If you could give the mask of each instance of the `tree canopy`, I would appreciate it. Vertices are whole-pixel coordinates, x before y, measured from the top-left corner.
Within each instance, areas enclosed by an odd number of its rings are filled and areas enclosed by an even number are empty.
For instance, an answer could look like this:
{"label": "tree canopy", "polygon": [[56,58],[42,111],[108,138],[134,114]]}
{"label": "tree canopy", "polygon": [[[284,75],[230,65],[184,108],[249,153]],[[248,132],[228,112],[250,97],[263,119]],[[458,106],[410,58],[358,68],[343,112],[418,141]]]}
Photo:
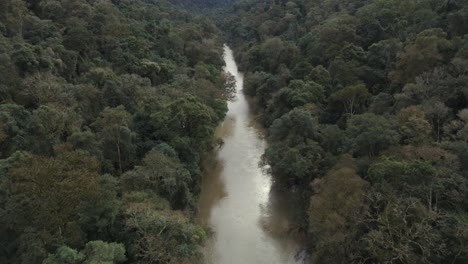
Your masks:
{"label": "tree canopy", "polygon": [[123,0],[119,1],[55,0],[1,0],[0,6],[0,263],[188,263],[202,256],[200,248],[206,232],[194,222],[197,197],[200,191],[201,159],[211,149],[214,129],[227,112],[227,100],[232,100],[234,83],[223,72],[221,33],[209,19],[189,12],[168,1]]}
{"label": "tree canopy", "polygon": [[298,212],[290,220],[291,229],[303,236],[312,263],[468,263],[468,2],[464,0],[292,0],[288,1],[138,0],[93,1],[89,0],[1,0],[0,9],[0,263],[196,263],[202,260],[202,247],[208,233],[193,221],[202,175],[201,160],[212,147],[214,130],[227,112],[227,101],[234,100],[235,78],[223,73],[222,46],[225,41],[235,50],[236,60],[245,77],[244,92],[258,104],[259,120],[267,129],[268,146],[262,160],[269,165],[275,186],[286,190]]}
{"label": "tree canopy", "polygon": [[235,50],[240,69],[245,72],[245,91],[258,102],[262,124],[269,128],[268,145],[264,158],[270,165],[276,188],[286,189],[300,212],[290,219],[295,230],[306,235],[312,263],[464,263],[468,261],[467,212],[467,136],[468,104],[466,86],[467,80],[467,1],[363,0],[262,1],[246,0],[232,4],[215,18]]}

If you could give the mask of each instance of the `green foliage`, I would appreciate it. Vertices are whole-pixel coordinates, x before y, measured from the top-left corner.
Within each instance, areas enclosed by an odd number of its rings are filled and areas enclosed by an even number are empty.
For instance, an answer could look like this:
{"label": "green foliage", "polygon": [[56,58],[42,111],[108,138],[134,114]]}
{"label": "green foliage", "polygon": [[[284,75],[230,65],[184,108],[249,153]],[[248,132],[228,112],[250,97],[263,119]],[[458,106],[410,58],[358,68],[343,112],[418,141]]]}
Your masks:
{"label": "green foliage", "polygon": [[122,263],[126,260],[125,253],[125,249],[122,244],[114,243],[107,243],[99,240],[97,241],[91,241],[87,243],[84,249],[80,252],[74,249],[64,246],[58,248],[56,254],[50,254],[43,262],[43,264],[89,264],[115,264]]}
{"label": "green foliage", "polygon": [[414,80],[418,75],[439,65],[444,62],[447,51],[451,48],[451,43],[446,39],[447,35],[442,29],[438,28],[428,29],[418,34],[412,45],[406,46],[404,51],[399,54],[396,66],[396,70],[392,73],[392,78],[397,82],[406,83]]}
{"label": "green foliage", "polygon": [[115,264],[124,262],[126,260],[125,253],[125,249],[122,244],[114,243],[107,243],[99,240],[97,241],[91,241],[87,243],[83,251],[87,258],[85,263],[115,263]]}
{"label": "green foliage", "polygon": [[[2,190],[9,194],[8,198],[5,202],[1,221],[8,229],[17,234],[16,238],[8,243],[24,243],[25,236],[31,236],[34,243],[40,243],[34,245],[35,249],[31,249],[31,255],[27,256],[18,248],[20,258],[28,258],[33,256],[40,259],[45,247],[50,247],[61,241],[79,245],[82,243],[84,234],[77,224],[77,216],[87,212],[86,208],[96,202],[98,187],[98,162],[82,153],[69,151],[65,148],[59,151],[58,157],[52,157],[30,156],[20,159],[9,169],[7,177],[2,183]],[[67,234],[66,238],[62,238],[62,234]],[[23,250],[28,250],[29,244]],[[26,233],[19,231],[26,229]]]}
{"label": "green foliage", "polygon": [[21,150],[28,150],[28,146],[24,139],[27,136],[31,120],[31,113],[27,111],[24,107],[14,104],[2,104],[0,107],[0,113],[1,127],[3,140],[0,142],[2,147],[2,153],[3,157],[7,157],[12,154],[16,151]]}
{"label": "green foliage", "polygon": [[388,204],[378,219],[376,219],[377,228],[367,233],[363,239],[363,251],[368,254],[371,259],[378,262],[385,262],[397,257],[402,262],[427,263],[431,260],[440,259],[440,255],[446,252],[445,245],[439,233],[430,231],[432,230],[431,224],[435,223],[435,216],[425,209],[422,204],[412,199],[399,200]]}
{"label": "green foliage", "polygon": [[[128,246],[130,254],[134,256],[139,263],[190,263],[201,256],[201,243],[205,240],[206,236],[205,231],[200,227],[194,224],[190,224],[182,214],[172,213],[167,210],[162,210],[146,195],[138,195],[141,199],[135,200],[135,195],[131,194],[133,199],[125,213],[125,232],[133,238],[128,240]],[[132,235],[136,231],[136,236]]]}
{"label": "green foliage", "polygon": [[324,177],[314,180],[312,184],[314,190],[314,194],[311,198],[310,206],[308,211],[309,215],[309,232],[313,238],[317,241],[316,249],[313,253],[312,259],[316,262],[321,262],[325,261],[334,262],[346,262],[347,257],[346,252],[356,247],[355,242],[357,238],[357,226],[362,225],[367,208],[365,201],[366,192],[369,186],[356,172],[356,167],[353,160],[350,156],[344,156]]}
{"label": "green foliage", "polygon": [[122,209],[122,203],[119,199],[120,183],[118,179],[108,174],[100,175],[97,179],[98,189],[96,193],[95,203],[89,204],[79,218],[79,221],[86,233],[90,234],[89,237],[103,238],[112,237],[112,227],[116,224],[118,216]]}
{"label": "green foliage", "polygon": [[356,113],[356,112],[365,102],[370,96],[368,91],[364,84],[358,84],[356,85],[348,86],[330,95],[330,100],[334,102],[342,104],[342,107],[345,112],[352,115]]}
{"label": "green foliage", "polygon": [[29,45],[16,45],[12,54],[12,58],[16,66],[21,72],[28,73],[32,73],[38,70],[39,68],[39,61],[37,57],[37,56]]}
{"label": "green foliage", "polygon": [[271,143],[265,153],[265,159],[271,166],[272,173],[285,183],[294,184],[309,182],[319,172],[321,162],[323,158],[323,151],[315,140],[317,132],[312,118],[309,112],[303,110],[295,109],[276,120],[270,129],[270,134],[269,139]]}
{"label": "green foliage", "polygon": [[383,150],[391,146],[399,144],[400,136],[391,121],[387,120],[385,117],[367,113],[360,115],[355,115],[348,120],[348,125],[346,131],[349,141],[350,148],[355,154],[362,155],[374,156],[379,154]]}
{"label": "green foliage", "polygon": [[412,106],[401,110],[398,115],[398,120],[400,132],[403,136],[405,142],[415,144],[421,144],[428,141],[431,130],[431,126],[425,118],[424,113],[415,106]]}
{"label": "green foliage", "polygon": [[287,113],[297,107],[316,107],[321,104],[324,100],[324,90],[322,86],[312,81],[306,82],[299,80],[295,80],[290,82],[289,86],[281,89],[273,96],[272,101],[267,110],[267,111],[272,112],[271,117],[272,119],[276,119],[285,113]]}
{"label": "green foliage", "polygon": [[326,151],[332,153],[335,155],[342,153],[345,147],[346,140],[346,136],[345,131],[341,130],[337,125],[319,125],[319,141],[322,148],[328,150]]}
{"label": "green foliage", "polygon": [[185,162],[193,162],[197,163],[199,160],[199,153],[207,150],[211,141],[211,137],[214,132],[214,129],[219,119],[214,110],[201,102],[196,97],[188,96],[176,100],[162,107],[158,112],[154,112],[149,118],[150,119],[148,124],[156,130],[152,136],[169,143],[177,152],[181,160]]}
{"label": "green foliage", "polygon": [[176,208],[184,208],[191,200],[191,193],[189,188],[192,183],[192,179],[190,173],[183,165],[177,157],[172,157],[158,151],[151,151],[144,157],[144,166],[140,166],[132,171],[129,171],[122,176],[122,184],[126,191],[135,191],[152,190],[168,200]]}
{"label": "green foliage", "polygon": [[[218,19],[235,49],[240,68],[245,72],[245,92],[254,97],[259,105],[263,123],[269,128],[268,147],[263,158],[270,166],[277,188],[287,188],[289,195],[302,197],[292,204],[302,212],[289,221],[303,233],[307,230],[311,263],[466,263],[467,257],[466,216],[467,194],[467,161],[468,117],[466,84],[468,80],[466,38],[466,1],[364,0],[259,1],[247,0],[231,6]],[[342,154],[352,154],[355,160],[334,168]],[[288,60],[279,59],[288,47],[295,47]]]}
{"label": "green foliage", "polygon": [[369,176],[371,181],[377,183],[384,182],[382,181],[390,182],[394,184],[406,184],[413,185],[424,184],[432,178],[435,173],[434,169],[429,163],[416,161],[417,162],[410,162],[412,163],[387,160],[385,162],[379,163],[374,164],[369,170]]}
{"label": "green foliage", "polygon": [[253,73],[247,74],[244,78],[244,89],[246,94],[252,96],[256,95],[257,91],[267,80],[267,79],[271,77],[272,76],[264,72],[255,72]]}
{"label": "green foliage", "polygon": [[67,264],[73,264],[82,263],[85,258],[84,254],[80,253],[76,250],[68,247],[67,246],[63,246],[58,249],[57,249],[56,253],[48,256],[43,262],[43,264],[58,264],[62,263]]}
{"label": "green foliage", "polygon": [[270,141],[275,142],[290,142],[291,144],[303,142],[309,139],[313,139],[316,132],[314,128],[314,122],[312,117],[310,113],[304,110],[295,109],[290,112],[284,115],[273,123],[270,129]]}
{"label": "green foliage", "polygon": [[119,173],[122,173],[124,168],[128,168],[130,161],[131,163],[133,149],[131,132],[130,127],[131,116],[122,105],[115,108],[110,108],[108,107],[104,109],[96,120],[92,125],[97,130],[97,135],[100,139],[101,143],[104,147],[104,157],[108,159],[112,162],[113,168],[118,168]]}
{"label": "green foliage", "polygon": [[327,88],[329,89],[331,85],[331,78],[330,74],[327,69],[322,66],[323,65],[318,65],[311,70],[309,77],[311,80],[321,85],[325,88]]}
{"label": "green foliage", "polygon": [[[201,258],[201,245],[206,235],[186,214],[194,208],[201,178],[200,161],[211,146],[214,129],[227,111],[226,99],[233,99],[233,79],[222,75],[222,39],[218,30],[209,20],[178,9],[165,1],[3,0],[0,4],[0,242],[0,262],[11,263],[101,263],[193,263]],[[224,31],[245,76],[245,93],[256,97],[264,124],[269,126],[269,146],[264,157],[270,165],[276,184],[286,185],[302,198],[296,205],[301,212],[292,225],[309,235],[312,262],[413,263],[463,263],[467,262],[468,155],[467,54],[467,0],[436,1],[400,0],[364,0],[260,1],[247,0],[228,6],[213,18]],[[348,151],[355,157],[337,163],[338,159]],[[196,1],[196,5],[214,6],[211,1]],[[194,3],[173,0],[187,7]]]}
{"label": "green foliage", "polygon": [[[127,259],[141,263],[138,251],[125,252],[123,245],[131,245],[137,235],[136,228],[130,228],[124,232],[126,212],[133,204],[127,201],[130,192],[148,192],[151,197],[161,195],[165,217],[185,219],[181,229],[194,226],[191,222],[200,186],[200,160],[210,148],[214,129],[227,112],[227,100],[232,98],[233,80],[226,82],[222,67],[222,42],[220,32],[210,21],[174,7],[167,1],[124,0],[120,1],[52,0],[6,0],[0,2],[0,254],[1,263],[41,263],[46,259],[44,263],[124,263]],[[202,256],[188,241],[184,244],[172,243],[164,261],[190,255]]]}

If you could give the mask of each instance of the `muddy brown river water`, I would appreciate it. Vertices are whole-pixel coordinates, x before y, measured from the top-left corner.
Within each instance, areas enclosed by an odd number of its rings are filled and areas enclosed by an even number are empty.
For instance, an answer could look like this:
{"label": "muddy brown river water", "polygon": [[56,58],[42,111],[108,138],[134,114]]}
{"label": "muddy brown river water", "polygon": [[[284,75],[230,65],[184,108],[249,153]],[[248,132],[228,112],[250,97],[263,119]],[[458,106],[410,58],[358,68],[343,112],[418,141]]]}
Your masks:
{"label": "muddy brown river water", "polygon": [[271,206],[271,201],[279,198],[271,191],[272,181],[271,176],[266,172],[266,168],[259,165],[266,146],[263,132],[259,127],[255,119],[248,101],[242,92],[243,84],[243,74],[238,71],[231,49],[225,45],[224,50],[225,70],[235,76],[237,88],[237,96],[236,100],[228,104],[229,110],[224,121],[217,129],[216,136],[223,139],[224,145],[205,162],[205,170],[200,201],[198,218],[201,224],[209,227],[213,232],[213,236],[208,242],[205,249],[206,260],[208,264],[278,264],[303,263],[296,243],[283,231],[288,229],[287,215],[280,211],[275,211]]}

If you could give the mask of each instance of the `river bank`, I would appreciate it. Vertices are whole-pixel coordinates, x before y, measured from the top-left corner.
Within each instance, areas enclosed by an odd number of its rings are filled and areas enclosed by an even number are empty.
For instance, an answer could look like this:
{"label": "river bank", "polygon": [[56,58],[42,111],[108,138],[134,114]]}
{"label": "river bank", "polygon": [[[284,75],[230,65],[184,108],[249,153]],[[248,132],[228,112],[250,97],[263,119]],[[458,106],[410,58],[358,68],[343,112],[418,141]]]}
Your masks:
{"label": "river bank", "polygon": [[258,123],[253,113],[248,99],[243,93],[243,75],[237,68],[232,51],[226,45],[224,57],[226,64],[225,70],[233,75],[236,80],[237,98],[228,105],[229,110],[224,121],[217,129],[216,136],[222,139],[224,144],[213,156],[205,162],[205,171],[199,208],[199,222],[213,231],[213,238],[207,243],[206,252],[207,262],[219,264],[242,263],[267,263],[272,264],[297,263],[299,247],[295,241],[289,236],[288,218],[285,211],[275,211],[276,207],[272,207],[272,202],[280,198],[275,196],[277,192],[271,192],[272,182],[271,177],[268,173],[268,165],[260,165],[262,156],[266,147],[265,132]]}

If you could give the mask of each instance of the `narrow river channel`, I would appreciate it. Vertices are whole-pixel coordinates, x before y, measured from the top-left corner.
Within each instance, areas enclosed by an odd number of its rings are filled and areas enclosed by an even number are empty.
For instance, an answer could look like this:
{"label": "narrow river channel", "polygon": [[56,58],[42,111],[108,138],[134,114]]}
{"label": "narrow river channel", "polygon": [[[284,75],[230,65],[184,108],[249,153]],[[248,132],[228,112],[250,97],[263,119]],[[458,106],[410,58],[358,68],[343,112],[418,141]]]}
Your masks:
{"label": "narrow river channel", "polygon": [[279,235],[273,230],[273,226],[281,225],[283,217],[280,212],[272,212],[270,202],[275,196],[270,190],[272,185],[271,177],[259,164],[266,145],[263,132],[256,123],[247,99],[242,92],[243,84],[243,74],[238,71],[231,49],[225,45],[224,50],[225,70],[235,76],[237,88],[237,97],[235,101],[228,103],[229,110],[224,122],[217,128],[217,136],[223,139],[224,145],[215,153],[213,159],[205,161],[205,173],[200,200],[199,215],[199,221],[204,225],[210,227],[213,232],[213,236],[206,247],[206,258],[208,264],[278,264],[301,263],[294,260],[297,250],[296,244],[286,235]]}

